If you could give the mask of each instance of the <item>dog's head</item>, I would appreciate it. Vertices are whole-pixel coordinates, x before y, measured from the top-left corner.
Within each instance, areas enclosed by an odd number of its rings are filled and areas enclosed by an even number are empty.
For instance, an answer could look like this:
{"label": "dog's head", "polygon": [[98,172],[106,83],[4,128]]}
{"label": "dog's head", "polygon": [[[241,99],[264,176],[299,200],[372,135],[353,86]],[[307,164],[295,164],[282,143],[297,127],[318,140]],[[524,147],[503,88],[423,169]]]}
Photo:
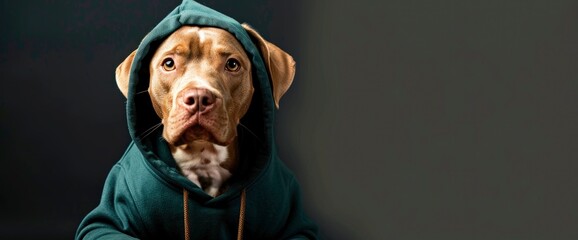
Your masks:
{"label": "dog's head", "polygon": [[[149,64],[150,79],[148,91],[153,107],[164,125],[163,136],[170,145],[177,146],[187,144],[199,140],[212,142],[221,145],[227,145],[232,142],[237,134],[236,127],[250,105],[253,92],[251,61],[248,57],[243,47],[232,34],[222,29],[210,27],[183,26],[166,38],[154,53]],[[295,72],[295,63],[290,55],[262,38],[258,33],[247,25],[242,24],[259,48],[271,79],[274,100],[277,107],[280,99],[292,83]],[[128,95],[129,72],[136,52],[135,49],[118,67],[116,71],[117,84],[123,94]]]}

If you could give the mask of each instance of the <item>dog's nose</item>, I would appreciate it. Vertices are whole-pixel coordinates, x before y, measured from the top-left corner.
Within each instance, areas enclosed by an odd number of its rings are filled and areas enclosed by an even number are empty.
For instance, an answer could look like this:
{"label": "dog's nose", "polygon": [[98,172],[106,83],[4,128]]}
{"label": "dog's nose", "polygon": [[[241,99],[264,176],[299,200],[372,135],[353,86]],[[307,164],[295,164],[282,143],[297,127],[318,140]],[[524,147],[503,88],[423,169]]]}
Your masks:
{"label": "dog's nose", "polygon": [[209,90],[196,88],[194,89],[186,90],[182,96],[182,102],[185,107],[192,113],[196,113],[198,111],[201,113],[208,111],[211,109],[215,102],[215,97]]}

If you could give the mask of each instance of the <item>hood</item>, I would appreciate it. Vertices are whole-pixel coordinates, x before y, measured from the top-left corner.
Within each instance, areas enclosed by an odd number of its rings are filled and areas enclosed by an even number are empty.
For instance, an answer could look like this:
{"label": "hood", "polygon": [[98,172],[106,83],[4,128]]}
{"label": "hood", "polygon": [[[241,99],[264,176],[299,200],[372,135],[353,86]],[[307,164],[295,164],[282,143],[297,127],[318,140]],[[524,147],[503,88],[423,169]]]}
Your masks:
{"label": "hood", "polygon": [[[248,111],[241,120],[241,124],[238,128],[238,139],[241,146],[240,158],[247,162],[243,168],[249,168],[249,174],[238,181],[237,186],[233,186],[217,198],[227,198],[227,195],[238,194],[238,190],[249,185],[258,178],[261,173],[266,170],[270,163],[275,158],[274,129],[275,105],[269,74],[253,37],[235,20],[216,11],[190,0],[184,0],[181,5],[168,14],[142,41],[137,49],[131,66],[127,97],[127,118],[129,131],[131,137],[142,153],[152,170],[168,182],[188,190],[199,198],[209,200],[209,196],[187,179],[178,173],[176,166],[165,141],[162,140],[162,129],[161,120],[156,114],[147,91],[149,84],[149,63],[158,46],[172,33],[182,26],[189,25],[212,27],[224,29],[233,35],[243,47],[252,64],[252,71],[254,92],[252,101]],[[247,152],[242,149],[253,149]]]}

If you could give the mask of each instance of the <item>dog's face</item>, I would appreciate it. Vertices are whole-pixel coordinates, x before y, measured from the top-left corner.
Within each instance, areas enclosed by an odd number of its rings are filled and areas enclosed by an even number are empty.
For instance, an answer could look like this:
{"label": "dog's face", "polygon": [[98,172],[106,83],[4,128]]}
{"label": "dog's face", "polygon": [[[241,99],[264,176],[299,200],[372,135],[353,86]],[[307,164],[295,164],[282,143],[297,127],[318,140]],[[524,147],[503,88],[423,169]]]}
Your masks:
{"label": "dog's face", "polygon": [[199,140],[207,141],[221,145],[228,145],[236,135],[236,127],[240,119],[246,112],[250,104],[253,91],[251,71],[251,63],[240,43],[229,33],[222,29],[207,27],[183,26],[167,38],[155,52],[150,63],[150,83],[149,92],[154,107],[164,126],[163,136],[171,145],[176,146]]}

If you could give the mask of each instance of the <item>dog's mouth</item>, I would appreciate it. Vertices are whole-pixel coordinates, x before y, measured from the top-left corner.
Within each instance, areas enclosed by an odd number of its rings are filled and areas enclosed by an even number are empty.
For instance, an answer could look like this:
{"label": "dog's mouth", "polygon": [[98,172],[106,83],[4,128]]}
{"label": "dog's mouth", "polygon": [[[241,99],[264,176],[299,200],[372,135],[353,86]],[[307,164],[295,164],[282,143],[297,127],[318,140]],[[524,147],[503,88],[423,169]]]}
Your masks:
{"label": "dog's mouth", "polygon": [[192,126],[185,130],[181,139],[183,143],[191,142],[200,140],[209,141],[213,140],[214,136],[205,128],[198,124]]}
{"label": "dog's mouth", "polygon": [[196,115],[192,115],[180,121],[166,121],[165,129],[163,131],[163,135],[169,144],[176,146],[184,145],[192,143],[196,141],[205,141],[224,146],[227,146],[233,140],[228,137],[230,135],[227,131],[228,127],[220,122],[210,117]]}

